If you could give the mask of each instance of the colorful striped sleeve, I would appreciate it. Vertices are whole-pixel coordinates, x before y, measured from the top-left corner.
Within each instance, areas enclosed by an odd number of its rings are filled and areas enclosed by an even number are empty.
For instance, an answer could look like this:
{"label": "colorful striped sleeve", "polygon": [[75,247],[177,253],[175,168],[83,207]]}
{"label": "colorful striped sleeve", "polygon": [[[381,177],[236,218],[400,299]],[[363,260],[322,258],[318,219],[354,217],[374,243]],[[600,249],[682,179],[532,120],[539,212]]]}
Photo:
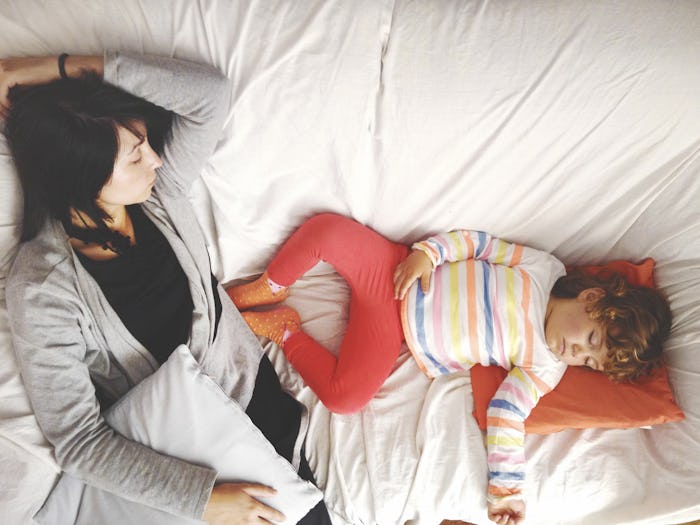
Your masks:
{"label": "colorful striped sleeve", "polygon": [[522,258],[523,246],[508,242],[481,231],[463,230],[458,230],[447,233],[436,235],[412,245],[412,249],[422,251],[426,253],[435,267],[447,262],[453,262],[470,259],[474,259],[511,267],[517,266]]}
{"label": "colorful striped sleeve", "polygon": [[524,422],[541,397],[552,389],[548,386],[531,371],[515,367],[509,373],[490,402],[487,413],[487,459],[489,471],[488,501],[494,503],[509,499],[520,499],[525,477],[524,432]]}

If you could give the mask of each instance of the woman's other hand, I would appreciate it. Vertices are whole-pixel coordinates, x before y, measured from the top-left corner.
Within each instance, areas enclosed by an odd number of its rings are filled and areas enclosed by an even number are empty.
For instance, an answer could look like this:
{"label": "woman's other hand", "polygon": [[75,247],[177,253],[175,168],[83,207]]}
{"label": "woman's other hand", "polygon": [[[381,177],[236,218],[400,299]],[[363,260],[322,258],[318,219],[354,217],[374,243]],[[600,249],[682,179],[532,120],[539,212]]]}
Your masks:
{"label": "woman's other hand", "polygon": [[525,518],[525,504],[523,500],[515,499],[499,504],[488,504],[488,518],[499,525],[519,525]]}
{"label": "woman's other hand", "polygon": [[[0,115],[5,119],[10,107],[8,96],[10,89],[18,85],[35,85],[49,82],[60,78],[58,63],[58,56],[44,56],[40,57],[5,58],[0,60]],[[78,76],[82,71],[90,71],[102,75],[104,68],[104,61],[102,56],[67,56],[64,65],[68,77]]]}
{"label": "woman's other hand", "polygon": [[276,492],[274,489],[263,485],[247,483],[224,483],[215,485],[201,519],[210,525],[234,525],[267,524],[271,522],[280,522],[285,520],[285,516],[280,512],[264,504],[257,499],[273,496]]}
{"label": "woman's other hand", "polygon": [[430,280],[433,270],[432,263],[427,255],[422,250],[413,250],[404,261],[398,264],[393,276],[395,291],[394,295],[396,299],[403,299],[410,286],[420,277],[422,292],[427,293],[430,287]]}
{"label": "woman's other hand", "polygon": [[11,88],[18,85],[31,85],[43,83],[59,78],[58,61],[58,57],[54,56],[47,56],[43,57],[9,58],[0,59],[0,110],[5,118],[9,107],[8,95]]}

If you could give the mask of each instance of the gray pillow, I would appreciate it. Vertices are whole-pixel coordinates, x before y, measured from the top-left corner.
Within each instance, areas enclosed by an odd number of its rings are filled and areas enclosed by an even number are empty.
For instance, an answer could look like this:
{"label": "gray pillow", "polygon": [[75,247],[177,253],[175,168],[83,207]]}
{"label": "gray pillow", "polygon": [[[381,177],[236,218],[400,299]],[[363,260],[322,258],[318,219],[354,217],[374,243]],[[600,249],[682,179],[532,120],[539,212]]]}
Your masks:
{"label": "gray pillow", "polygon": [[[104,414],[106,421],[118,432],[128,438],[148,446],[162,453],[196,463],[210,466],[218,472],[217,480],[255,482],[274,487],[278,492],[264,502],[286,514],[285,524],[295,524],[322,499],[322,493],[311,483],[300,478],[290,464],[278,454],[237,403],[229,398],[216,382],[204,373],[186,346],[180,345],[158,371],[137,385]],[[153,508],[126,500],[114,494],[88,485],[64,473],[35,519],[38,523],[56,525],[79,525],[141,523],[152,525],[171,525],[202,524],[199,520],[179,517]],[[195,428],[197,432],[182,432],[183,428]]]}

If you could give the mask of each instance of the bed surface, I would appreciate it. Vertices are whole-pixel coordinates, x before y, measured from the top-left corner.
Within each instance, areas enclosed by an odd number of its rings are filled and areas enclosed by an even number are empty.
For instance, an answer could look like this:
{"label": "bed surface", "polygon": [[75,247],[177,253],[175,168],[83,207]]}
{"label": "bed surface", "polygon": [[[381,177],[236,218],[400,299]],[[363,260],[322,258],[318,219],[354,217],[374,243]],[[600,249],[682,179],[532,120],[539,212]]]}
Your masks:
{"label": "bed surface", "polygon": [[[700,4],[693,1],[640,0],[633,3],[573,0],[517,2],[378,0],[123,0],[119,2],[68,0],[55,5],[36,0],[3,0],[0,12],[0,52],[1,56],[96,52],[112,48],[170,55],[215,64],[233,80],[233,99],[218,148],[190,195],[209,245],[214,272],[225,283],[259,274],[280,244],[306,217],[327,210],[350,216],[394,240],[409,242],[436,232],[459,228],[477,229],[553,252],[568,264],[651,257],[657,261],[656,280],[669,297],[675,318],[667,351],[669,376],[686,420],[651,429],[566,431],[548,436],[527,436],[528,523],[668,525],[700,519],[700,331],[700,72]],[[468,373],[428,381],[405,352],[382,390],[363,412],[350,416],[330,415],[287,365],[277,347],[266,347],[284,382],[310,408],[312,424],[306,449],[336,524],[434,524],[449,518],[485,525],[486,462],[482,436],[471,416],[472,401]],[[8,333],[3,284],[17,239],[21,196],[4,144],[0,139],[0,494],[2,523],[25,525],[50,489],[57,470],[22,387]],[[289,304],[298,308],[307,331],[337,349],[347,314],[345,285],[329,266],[320,265],[293,288]]]}

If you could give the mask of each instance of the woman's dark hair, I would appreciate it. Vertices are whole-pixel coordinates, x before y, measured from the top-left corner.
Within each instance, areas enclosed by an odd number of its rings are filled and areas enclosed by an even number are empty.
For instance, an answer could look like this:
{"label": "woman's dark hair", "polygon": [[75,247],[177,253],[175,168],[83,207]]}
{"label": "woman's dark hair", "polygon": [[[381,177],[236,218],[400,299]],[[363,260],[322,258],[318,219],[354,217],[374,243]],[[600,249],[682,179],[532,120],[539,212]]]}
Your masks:
{"label": "woman's dark hair", "polygon": [[105,222],[109,217],[97,203],[97,196],[112,174],[119,147],[118,126],[126,128],[138,136],[137,121],[145,124],[150,144],[156,152],[161,153],[172,122],[172,113],[104,81],[96,74],[86,74],[79,78],[58,80],[35,86],[18,86],[12,89],[9,96],[11,104],[5,132],[10,150],[21,182],[24,195],[24,216],[21,240],[26,241],[35,237],[50,216],[61,221],[66,225],[71,225],[71,207],[80,211],[97,225],[97,230],[91,233],[110,237],[110,232]]}

